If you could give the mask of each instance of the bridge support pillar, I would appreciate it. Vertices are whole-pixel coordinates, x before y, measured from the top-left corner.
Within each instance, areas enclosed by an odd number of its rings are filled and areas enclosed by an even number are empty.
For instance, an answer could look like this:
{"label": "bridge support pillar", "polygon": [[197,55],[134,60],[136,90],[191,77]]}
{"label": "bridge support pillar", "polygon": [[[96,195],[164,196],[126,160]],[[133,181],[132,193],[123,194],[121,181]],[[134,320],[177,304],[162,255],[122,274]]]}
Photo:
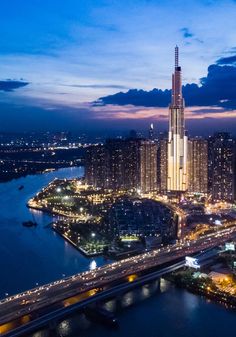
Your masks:
{"label": "bridge support pillar", "polygon": [[122,309],[122,301],[124,294],[123,292],[122,294],[118,294],[120,295],[116,296],[115,300],[116,302],[116,310],[118,311]]}
{"label": "bridge support pillar", "polygon": [[160,291],[161,287],[161,279],[159,278],[155,281],[157,281],[157,290]]}
{"label": "bridge support pillar", "polygon": [[51,337],[55,337],[54,336],[56,337],[59,336],[57,329],[58,323],[57,321],[53,321],[49,324],[48,328],[49,332],[49,336]]}

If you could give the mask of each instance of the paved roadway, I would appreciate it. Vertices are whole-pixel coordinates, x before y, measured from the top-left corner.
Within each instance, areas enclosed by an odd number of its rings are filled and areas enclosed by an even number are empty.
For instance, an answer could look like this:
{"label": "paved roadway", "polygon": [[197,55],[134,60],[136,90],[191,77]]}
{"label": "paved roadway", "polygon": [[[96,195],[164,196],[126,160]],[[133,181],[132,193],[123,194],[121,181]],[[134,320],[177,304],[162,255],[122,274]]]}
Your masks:
{"label": "paved roadway", "polygon": [[[41,328],[46,326],[50,326],[50,322],[57,322],[69,316],[75,312],[82,309],[95,301],[101,301],[116,296],[117,294],[132,290],[132,289],[157,279],[165,274],[169,273],[181,268],[185,265],[185,261],[183,260],[175,264],[164,268],[160,270],[140,277],[133,282],[128,282],[117,285],[111,288],[95,294],[94,295],[74,304],[64,308],[60,308],[49,313],[45,314],[41,317],[34,320],[26,324],[17,327],[12,331],[7,332],[3,337],[19,337],[37,330]],[[51,327],[54,328],[54,325]]]}
{"label": "paved roadway", "polygon": [[147,270],[153,267],[157,267],[169,262],[173,262],[182,257],[213,247],[217,246],[227,241],[236,237],[236,225],[205,236],[197,240],[179,243],[148,252],[126,259],[100,267],[92,271],[83,272],[46,285],[29,290],[26,292],[12,296],[0,301],[0,309],[1,315],[0,320],[0,324],[6,323],[40,309],[42,309],[52,304],[60,302],[68,298],[88,291],[92,289],[102,287],[108,284],[133,274]]}

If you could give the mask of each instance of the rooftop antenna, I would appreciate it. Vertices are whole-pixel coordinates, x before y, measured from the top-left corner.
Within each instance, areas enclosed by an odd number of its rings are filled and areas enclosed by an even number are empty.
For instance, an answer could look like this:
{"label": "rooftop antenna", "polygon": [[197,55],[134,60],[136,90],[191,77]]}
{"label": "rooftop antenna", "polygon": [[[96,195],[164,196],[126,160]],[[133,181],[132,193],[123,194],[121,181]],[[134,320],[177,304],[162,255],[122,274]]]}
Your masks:
{"label": "rooftop antenna", "polygon": [[175,67],[176,69],[179,65],[179,49],[177,45],[175,47]]}

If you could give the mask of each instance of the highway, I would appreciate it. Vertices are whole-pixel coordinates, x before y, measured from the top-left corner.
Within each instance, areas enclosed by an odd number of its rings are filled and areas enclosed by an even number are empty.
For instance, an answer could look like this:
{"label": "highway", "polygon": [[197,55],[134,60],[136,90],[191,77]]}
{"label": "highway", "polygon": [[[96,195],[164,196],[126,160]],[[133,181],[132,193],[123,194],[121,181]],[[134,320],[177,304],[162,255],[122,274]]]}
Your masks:
{"label": "highway", "polygon": [[95,288],[101,288],[116,281],[137,273],[149,270],[154,267],[161,267],[164,263],[171,262],[175,263],[175,261],[188,255],[210,248],[215,247],[223,243],[236,237],[236,226],[223,229],[217,232],[209,234],[197,240],[182,242],[151,251],[129,258],[100,267],[94,270],[81,273],[27,291],[7,298],[0,302],[0,310],[1,314],[0,321],[0,325],[12,321],[17,318],[32,313],[37,310],[42,309],[48,306],[62,301],[73,296],[84,293]]}
{"label": "highway", "polygon": [[150,282],[157,279],[163,275],[174,271],[181,268],[185,265],[185,261],[182,261],[175,264],[144,276],[140,277],[133,282],[126,282],[105,290],[101,292],[95,293],[94,295],[87,298],[74,304],[64,308],[60,308],[42,316],[42,317],[36,319],[25,325],[17,327],[14,330],[4,334],[4,337],[18,337],[30,332],[35,331],[41,327],[48,326],[53,321],[59,321],[64,318],[69,316],[75,312],[82,309],[95,301],[102,301],[115,296],[120,293],[123,293],[137,287]]}

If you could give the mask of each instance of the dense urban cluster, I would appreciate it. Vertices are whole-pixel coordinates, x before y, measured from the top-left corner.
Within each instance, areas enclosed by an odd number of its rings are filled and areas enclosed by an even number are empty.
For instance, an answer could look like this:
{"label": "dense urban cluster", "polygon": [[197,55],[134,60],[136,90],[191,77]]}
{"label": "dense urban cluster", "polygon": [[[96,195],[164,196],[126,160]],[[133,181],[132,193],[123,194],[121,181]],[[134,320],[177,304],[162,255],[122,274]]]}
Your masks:
{"label": "dense urban cluster", "polygon": [[175,68],[172,78],[172,96],[169,108],[169,130],[168,135],[163,135],[156,139],[152,123],[149,132],[149,139],[138,139],[133,132],[132,137],[125,139],[109,139],[102,145],[94,145],[88,148],[86,154],[85,175],[88,183],[98,187],[117,189],[139,190],[143,193],[156,192],[171,195],[180,195],[188,192],[208,194],[212,201],[221,200],[234,202],[235,198],[235,142],[228,133],[223,132],[215,134],[207,139],[199,138],[188,138],[185,128],[184,109],[184,99],[182,95],[181,70],[179,63],[179,51],[176,45],[175,52]]}
{"label": "dense urban cluster", "polygon": [[[86,149],[85,172],[87,183],[97,187],[117,189],[139,190],[143,193],[156,192],[167,194],[168,192],[167,184],[168,174],[168,156],[167,149],[169,140],[162,135],[159,139],[141,139],[137,138],[117,139],[109,139],[102,145],[92,145]],[[208,194],[211,199],[215,201],[219,200],[234,201],[236,197],[235,192],[235,141],[228,133],[220,132],[206,139],[198,137],[188,139],[188,157],[187,166],[188,188],[186,192]]]}

